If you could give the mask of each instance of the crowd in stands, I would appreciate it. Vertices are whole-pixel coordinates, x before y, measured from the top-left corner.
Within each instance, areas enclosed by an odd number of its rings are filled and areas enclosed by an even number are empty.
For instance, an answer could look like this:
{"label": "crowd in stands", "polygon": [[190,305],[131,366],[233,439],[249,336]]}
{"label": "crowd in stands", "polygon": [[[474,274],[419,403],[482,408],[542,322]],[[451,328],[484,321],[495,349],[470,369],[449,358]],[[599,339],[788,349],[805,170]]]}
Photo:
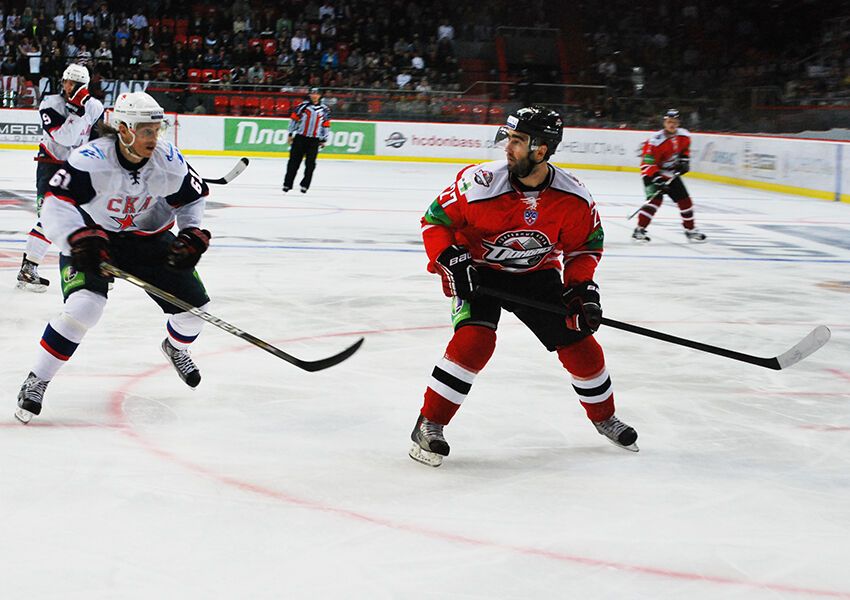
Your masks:
{"label": "crowd in stands", "polygon": [[427,91],[433,88],[452,89],[458,86],[454,41],[455,31],[450,21],[451,3],[420,0],[285,0],[264,4],[238,0],[223,6],[219,4],[189,4],[180,0],[151,0],[132,5],[125,1],[61,0],[27,0],[25,7],[5,6],[0,2],[1,74],[22,76],[32,81],[45,77],[55,80],[69,61],[83,63],[102,78],[188,82],[196,69],[205,72],[205,79],[215,79],[223,85],[250,84],[398,89]]}
{"label": "crowd in stands", "polygon": [[[53,82],[52,91],[68,61],[85,63],[98,78],[212,85],[223,91],[257,85],[394,90],[387,104],[397,111],[430,116],[441,109],[429,92],[464,90],[458,50],[466,43],[492,45],[498,26],[545,28],[560,35],[569,67],[551,72],[551,81],[605,86],[604,92],[564,96],[566,123],[605,126],[656,126],[659,106],[681,105],[694,127],[732,128],[747,117],[741,107],[754,105],[752,88],[760,88],[766,104],[850,104],[850,13],[837,10],[849,0],[741,0],[733,5],[705,0],[575,0],[565,7],[550,0],[528,0],[522,3],[492,0],[485,4],[434,0],[283,0],[264,4],[257,0],[231,0],[223,4],[195,3],[187,0],[0,0],[0,74]],[[516,84],[511,91],[511,100],[534,99],[533,79],[519,71],[506,73]],[[492,56],[486,79],[504,78]],[[367,104],[368,98],[354,92],[347,106]]]}

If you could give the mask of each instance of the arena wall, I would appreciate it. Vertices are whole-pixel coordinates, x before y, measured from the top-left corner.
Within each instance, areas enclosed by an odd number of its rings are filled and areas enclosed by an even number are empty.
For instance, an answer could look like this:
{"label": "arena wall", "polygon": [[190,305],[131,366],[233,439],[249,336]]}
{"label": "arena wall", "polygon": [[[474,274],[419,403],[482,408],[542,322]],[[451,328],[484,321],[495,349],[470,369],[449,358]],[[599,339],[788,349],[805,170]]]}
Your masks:
{"label": "arena wall", "polygon": [[[725,183],[830,200],[850,201],[850,146],[847,142],[761,136],[694,133],[692,140],[692,171],[688,176]],[[484,125],[406,122],[335,121],[331,139],[319,158],[466,163],[499,159],[503,154],[492,142],[496,127]],[[168,114],[175,125],[169,129],[168,139],[189,155],[223,155],[280,158],[288,156],[287,131],[288,119]],[[567,168],[637,172],[641,145],[650,131],[568,128],[552,162]],[[0,149],[35,149],[41,132],[37,111],[4,109],[0,113]]]}

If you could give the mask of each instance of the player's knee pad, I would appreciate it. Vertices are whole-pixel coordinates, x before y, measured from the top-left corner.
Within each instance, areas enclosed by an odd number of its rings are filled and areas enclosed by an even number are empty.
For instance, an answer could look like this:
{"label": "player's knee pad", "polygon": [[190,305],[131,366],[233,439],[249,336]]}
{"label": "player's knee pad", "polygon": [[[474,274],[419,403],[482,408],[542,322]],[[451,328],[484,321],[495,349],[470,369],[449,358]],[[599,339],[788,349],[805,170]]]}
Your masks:
{"label": "player's knee pad", "polygon": [[473,371],[480,371],[487,363],[495,350],[496,338],[496,330],[478,325],[466,325],[458,328],[448,346],[446,352],[446,357],[453,362]]}
{"label": "player's knee pad", "polygon": [[590,378],[595,376],[605,369],[604,351],[592,335],[572,344],[558,348],[557,353],[559,359],[562,364],[573,376],[581,378]]}
{"label": "player's knee pad", "polygon": [[106,297],[100,294],[84,289],[71,294],[66,301],[60,318],[71,323],[75,323],[86,330],[95,326],[101,317],[107,301]]}

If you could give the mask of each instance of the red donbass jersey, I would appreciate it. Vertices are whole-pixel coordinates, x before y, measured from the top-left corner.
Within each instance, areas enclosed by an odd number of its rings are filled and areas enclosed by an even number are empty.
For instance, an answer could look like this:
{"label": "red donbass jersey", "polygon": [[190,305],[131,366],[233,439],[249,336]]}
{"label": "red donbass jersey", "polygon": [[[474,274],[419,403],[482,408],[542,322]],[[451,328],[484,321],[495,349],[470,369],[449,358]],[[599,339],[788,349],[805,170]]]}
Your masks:
{"label": "red donbass jersey", "polygon": [[423,238],[429,259],[428,271],[435,272],[433,262],[449,245],[458,244],[469,249],[476,264],[499,270],[521,273],[550,268],[562,269],[565,284],[590,280],[602,255],[604,236],[596,206],[587,188],[576,177],[561,169],[548,164],[549,174],[545,187],[539,191],[523,191],[511,181],[506,160],[467,166],[458,173],[455,181],[438,196],[421,220]]}
{"label": "red donbass jersey", "polygon": [[670,135],[663,129],[655,133],[644,143],[642,153],[641,176],[652,177],[659,172],[663,175],[669,177],[673,176],[679,158],[689,157],[690,141],[690,132],[680,127],[675,135]]}

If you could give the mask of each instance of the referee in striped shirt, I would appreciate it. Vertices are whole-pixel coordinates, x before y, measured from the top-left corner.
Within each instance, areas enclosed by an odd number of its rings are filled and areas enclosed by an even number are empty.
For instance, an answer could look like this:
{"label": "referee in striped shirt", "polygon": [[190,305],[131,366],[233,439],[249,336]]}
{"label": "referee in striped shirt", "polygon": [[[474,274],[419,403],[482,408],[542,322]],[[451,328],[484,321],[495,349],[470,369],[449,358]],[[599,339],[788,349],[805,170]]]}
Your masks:
{"label": "referee in striped shirt", "polygon": [[304,101],[297,106],[290,116],[289,133],[290,155],[282,189],[285,193],[292,189],[295,177],[300,167],[302,161],[306,156],[306,163],[304,175],[300,183],[300,189],[302,193],[306,193],[310,186],[316,163],[316,159],[319,149],[323,148],[328,139],[330,128],[330,110],[325,104],[320,102],[321,96],[319,88],[311,88],[309,92],[309,101]]}

